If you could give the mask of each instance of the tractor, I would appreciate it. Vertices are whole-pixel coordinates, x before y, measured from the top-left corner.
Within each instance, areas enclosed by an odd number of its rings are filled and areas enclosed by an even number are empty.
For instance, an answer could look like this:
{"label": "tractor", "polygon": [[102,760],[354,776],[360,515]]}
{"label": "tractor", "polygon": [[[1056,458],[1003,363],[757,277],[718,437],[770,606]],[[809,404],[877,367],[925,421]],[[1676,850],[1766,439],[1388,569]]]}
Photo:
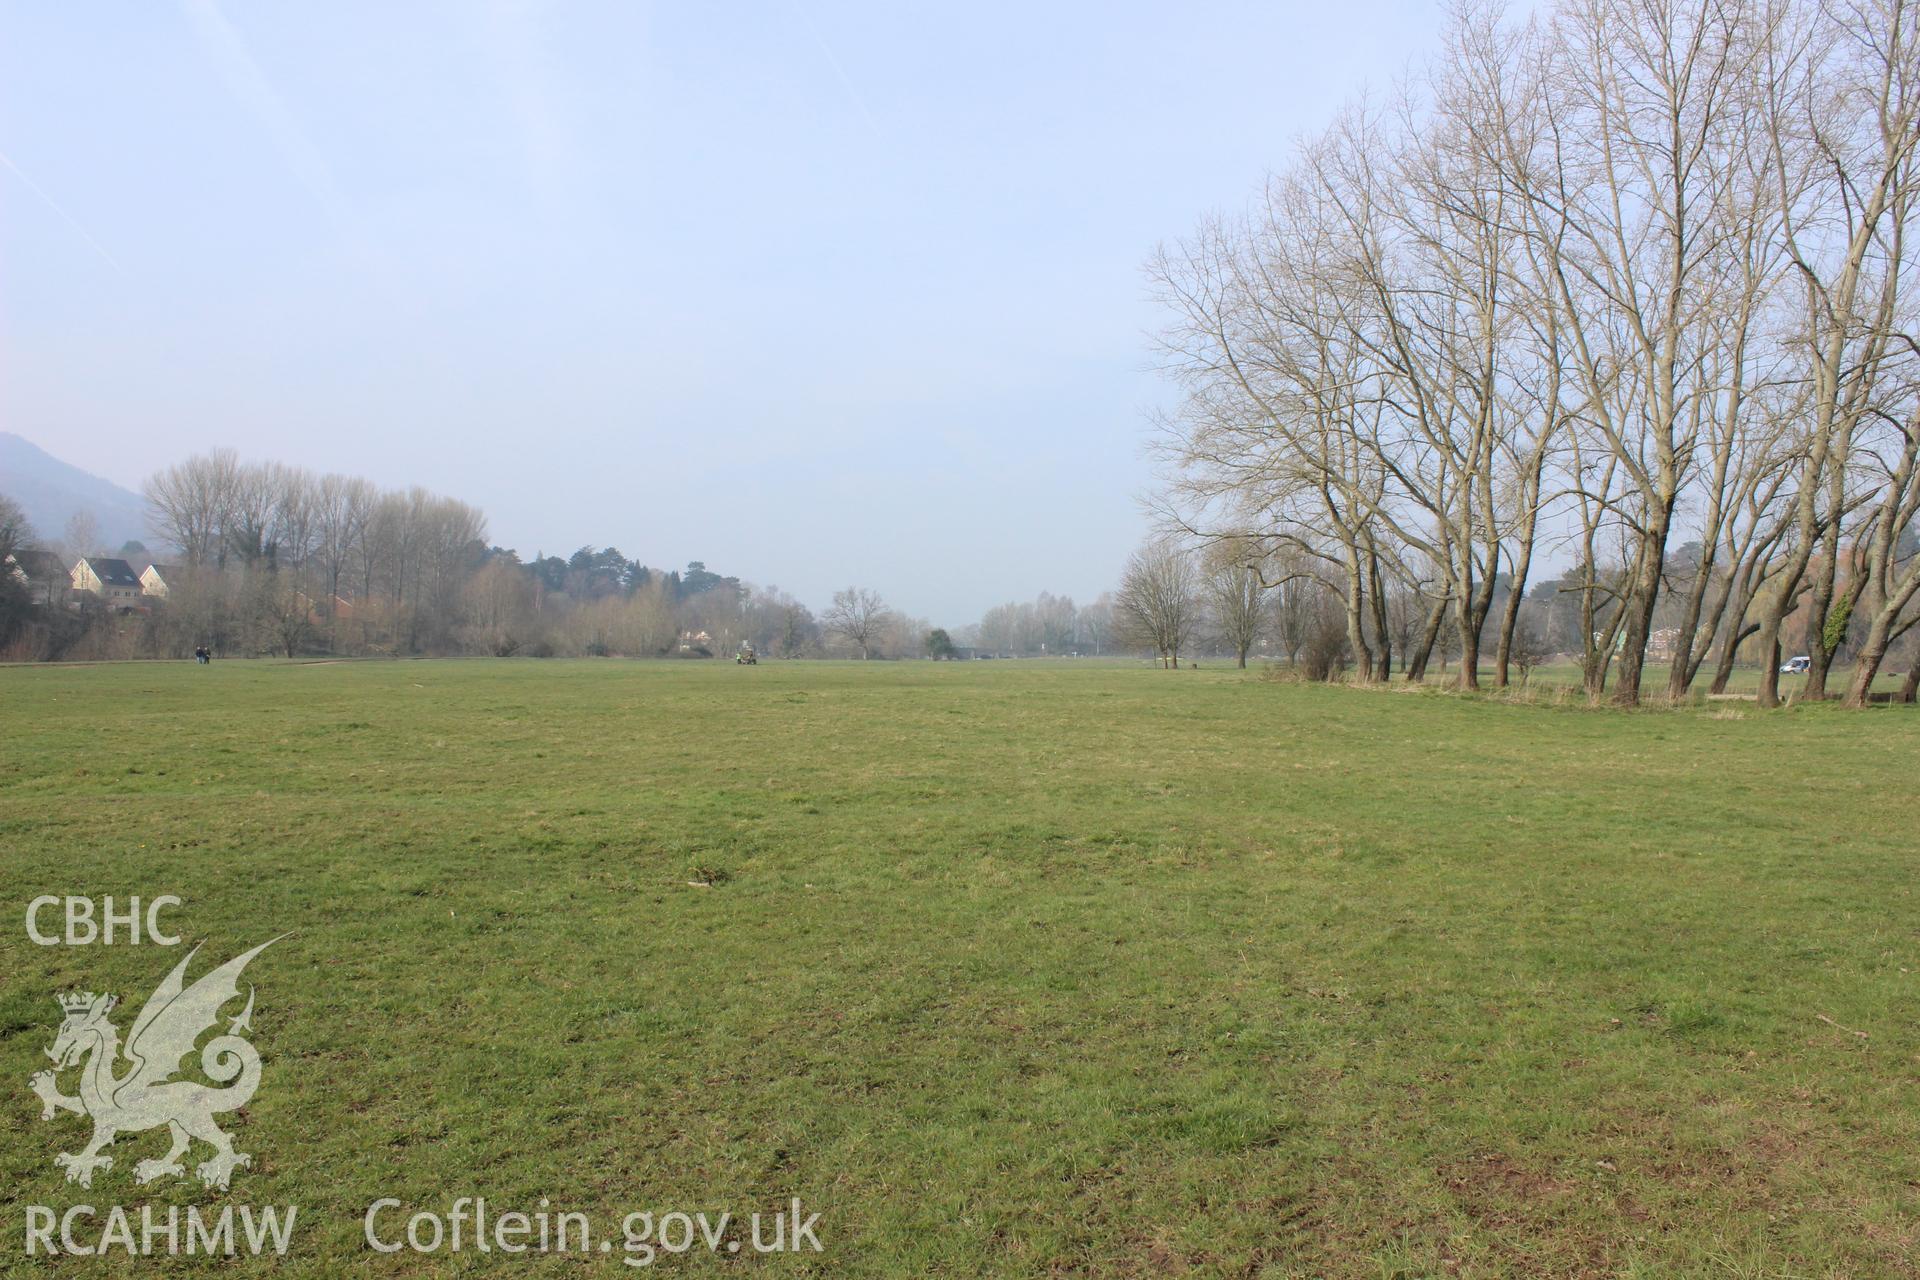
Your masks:
{"label": "tractor", "polygon": [[736,665],[757,665],[757,654],[750,643],[743,643],[736,657]]}

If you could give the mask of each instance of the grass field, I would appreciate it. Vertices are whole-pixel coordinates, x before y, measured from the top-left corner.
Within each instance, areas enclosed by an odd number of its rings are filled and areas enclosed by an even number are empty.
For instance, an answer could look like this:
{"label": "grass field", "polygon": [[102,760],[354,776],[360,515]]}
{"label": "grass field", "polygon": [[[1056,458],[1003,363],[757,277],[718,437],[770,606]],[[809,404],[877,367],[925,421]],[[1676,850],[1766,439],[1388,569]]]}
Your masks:
{"label": "grass field", "polygon": [[[7,1086],[0,1272],[47,1274],[20,1249],[26,1205],[297,1204],[290,1255],[224,1269],[274,1275],[626,1274],[621,1252],[589,1258],[370,1252],[360,1222],[376,1198],[444,1214],[457,1196],[585,1211],[610,1235],[630,1210],[818,1211],[822,1254],[660,1257],[667,1273],[865,1276],[1896,1276],[1920,1274],[1919,715],[1907,708],[1610,712],[1280,684],[1219,668],[1177,673],[1099,664],[769,664],[471,662],[305,665],[237,662],[0,670],[0,833],[5,833],[0,1074]],[[79,1117],[45,1123],[27,1086],[58,1026],[57,989],[114,990],[132,1014],[185,949],[33,946],[24,935],[24,904],[41,893],[184,898],[165,921],[204,949],[194,972],[286,932],[249,970],[265,1082],[232,1131],[255,1159],[226,1196],[182,1182],[136,1187],[131,1165],[166,1146],[157,1132],[124,1138],[90,1192],[64,1183],[51,1157],[84,1141]],[[61,1261],[60,1274],[207,1274],[200,1263]]]}

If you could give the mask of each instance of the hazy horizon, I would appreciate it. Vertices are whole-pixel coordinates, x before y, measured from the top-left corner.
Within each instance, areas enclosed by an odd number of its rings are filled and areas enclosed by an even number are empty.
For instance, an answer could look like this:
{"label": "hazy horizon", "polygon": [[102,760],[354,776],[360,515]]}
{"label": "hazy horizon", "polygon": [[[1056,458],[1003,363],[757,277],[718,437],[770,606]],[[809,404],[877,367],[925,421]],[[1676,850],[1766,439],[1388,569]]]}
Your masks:
{"label": "hazy horizon", "polygon": [[820,602],[849,582],[876,589],[899,609],[952,626],[1042,589],[1084,600],[1109,587],[1146,526],[1135,499],[1151,485],[1147,415],[1171,396],[1151,367],[1152,308],[1138,267],[1157,241],[1185,234],[1209,210],[1240,205],[1301,134],[1366,87],[1383,88],[1430,46],[1441,15],[1433,4],[1217,7],[1193,23],[1146,5],[948,11],[775,3],[748,10],[343,5],[303,12],[191,3],[118,11],[111,25],[73,7],[0,9],[0,427],[130,489],[156,468],[212,447],[438,491],[484,508],[493,541],[529,556],[608,544],[666,569],[694,560]]}

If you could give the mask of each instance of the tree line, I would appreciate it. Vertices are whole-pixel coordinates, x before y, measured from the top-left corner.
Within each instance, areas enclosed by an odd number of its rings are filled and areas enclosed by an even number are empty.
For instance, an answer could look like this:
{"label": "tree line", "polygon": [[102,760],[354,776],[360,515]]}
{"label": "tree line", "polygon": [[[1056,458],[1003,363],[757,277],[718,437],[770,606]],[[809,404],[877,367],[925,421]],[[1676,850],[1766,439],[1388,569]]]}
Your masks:
{"label": "tree line", "polygon": [[[1667,694],[1685,695],[1709,664],[1720,687],[1740,651],[1760,666],[1762,705],[1777,704],[1783,644],[1794,639],[1810,657],[1803,697],[1825,697],[1837,657],[1852,658],[1845,696],[1854,705],[1919,619],[1920,361],[1907,241],[1920,182],[1920,15],[1910,0],[1569,0],[1524,23],[1475,4],[1455,14],[1440,57],[1387,100],[1356,103],[1305,144],[1242,215],[1213,217],[1153,257],[1149,272],[1170,315],[1162,350],[1182,398],[1161,424],[1171,480],[1160,515],[1203,547],[1230,546],[1264,585],[1307,581],[1333,598],[1359,678],[1420,677],[1444,631],[1460,656],[1458,683],[1476,688],[1484,655],[1503,686],[1531,645],[1527,615],[1560,615],[1591,694],[1638,702],[1653,652],[1668,664]],[[1572,567],[1551,575],[1555,611],[1533,593],[1549,557]]]}
{"label": "tree line", "polygon": [[961,628],[957,634],[958,645],[997,657],[1100,656],[1114,647],[1111,598],[1104,595],[1087,606],[1077,607],[1071,597],[1041,592],[1033,601],[1000,604],[987,610],[977,623]]}
{"label": "tree line", "polygon": [[1225,544],[1199,556],[1172,539],[1160,539],[1137,551],[1126,564],[1118,592],[1105,592],[1088,605],[1077,607],[1071,597],[1042,592],[1033,601],[995,605],[975,624],[959,629],[954,647],[993,657],[1098,657],[1129,653],[1150,653],[1169,668],[1178,665],[1181,655],[1199,653],[1233,658],[1244,669],[1251,654],[1297,660],[1305,647],[1313,598],[1301,583],[1266,584],[1250,562],[1255,550],[1245,544]]}
{"label": "tree line", "polygon": [[[608,545],[529,559],[489,542],[486,516],[476,506],[420,489],[386,490],[362,478],[243,460],[231,450],[214,450],[163,469],[144,484],[153,534],[170,546],[158,557],[167,587],[164,597],[142,597],[137,610],[114,610],[81,593],[56,608],[32,599],[14,574],[0,572],[0,649],[15,658],[178,656],[202,645],[226,654],[685,656],[732,656],[744,644],[773,656],[915,657],[923,651],[926,623],[897,613],[872,591],[848,587],[820,614],[776,587],[756,587],[693,562],[683,571],[654,569]],[[16,505],[0,498],[0,559],[41,545]],[[60,563],[104,552],[68,537]],[[135,572],[156,559],[130,543]]]}

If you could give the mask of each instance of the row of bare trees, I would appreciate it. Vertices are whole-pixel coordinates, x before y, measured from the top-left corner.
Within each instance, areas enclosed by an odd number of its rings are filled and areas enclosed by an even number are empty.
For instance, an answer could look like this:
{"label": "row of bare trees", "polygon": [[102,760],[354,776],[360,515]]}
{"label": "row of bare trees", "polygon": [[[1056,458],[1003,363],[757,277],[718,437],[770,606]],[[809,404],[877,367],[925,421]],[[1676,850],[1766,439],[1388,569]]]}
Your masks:
{"label": "row of bare trees", "polygon": [[244,462],[231,450],[218,450],[187,459],[153,475],[144,486],[154,531],[179,549],[178,586],[188,597],[174,607],[221,608],[237,588],[250,600],[256,621],[262,611],[289,653],[302,644],[309,626],[334,633],[343,613],[351,613],[359,629],[378,628],[368,644],[409,652],[450,648],[462,618],[467,586],[487,554],[485,517],[476,507],[419,489],[386,492],[364,478],[311,472],[284,464]]}
{"label": "row of bare trees", "polygon": [[[1862,704],[1897,640],[1916,623],[1920,573],[1913,535],[1920,498],[1920,359],[1907,239],[1920,189],[1920,0],[1570,0],[1521,24],[1482,4],[1460,11],[1433,66],[1389,101],[1356,104],[1301,149],[1244,216],[1213,218],[1150,263],[1171,317],[1163,349],[1184,396],[1163,424],[1173,480],[1163,513],[1183,534],[1238,548],[1238,559],[1269,584],[1305,576],[1337,594],[1359,676],[1421,675],[1442,628],[1451,628],[1462,685],[1509,681],[1529,581],[1552,556],[1579,611],[1578,648],[1590,692],[1638,702],[1653,648],[1669,658],[1668,694],[1684,695],[1710,660],[1722,687],[1743,644],[1761,668],[1761,703],[1775,705],[1783,643],[1803,643],[1811,661],[1804,697],[1825,697],[1834,657],[1850,642],[1849,702]],[[1395,654],[1391,600],[1410,594],[1423,603],[1411,650]]]}
{"label": "row of bare trees", "polygon": [[1153,653],[1166,669],[1179,668],[1181,655],[1197,649],[1233,657],[1242,669],[1254,649],[1284,651],[1290,664],[1296,661],[1323,611],[1311,608],[1321,602],[1301,591],[1297,580],[1270,582],[1262,572],[1266,558],[1258,543],[1226,538],[1199,555],[1172,537],[1149,541],[1130,556],[1110,605],[1111,630],[1117,643]]}
{"label": "row of bare trees", "polygon": [[1113,641],[1113,601],[1106,594],[1084,606],[1077,606],[1072,598],[1043,591],[1031,601],[1010,602],[988,608],[977,624],[960,629],[959,643],[995,656],[1034,657],[1076,655],[1099,656],[1107,652]]}

